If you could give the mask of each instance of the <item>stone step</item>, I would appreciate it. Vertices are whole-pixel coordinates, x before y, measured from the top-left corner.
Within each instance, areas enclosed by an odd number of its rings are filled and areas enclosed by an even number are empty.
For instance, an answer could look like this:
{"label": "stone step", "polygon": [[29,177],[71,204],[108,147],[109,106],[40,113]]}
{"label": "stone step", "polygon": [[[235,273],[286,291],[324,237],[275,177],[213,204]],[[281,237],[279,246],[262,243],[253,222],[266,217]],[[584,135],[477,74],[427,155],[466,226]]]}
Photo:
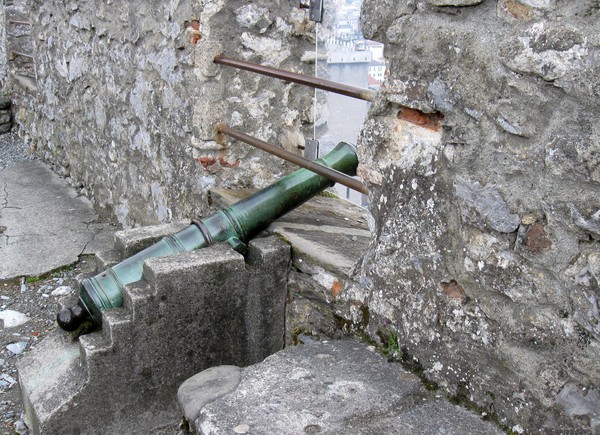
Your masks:
{"label": "stone step", "polygon": [[80,336],[76,342],[78,342],[81,349],[81,353],[86,361],[94,358],[94,354],[98,354],[110,350],[111,343],[106,338],[102,331],[97,331],[87,334]]}
{"label": "stone step", "polygon": [[427,390],[416,376],[406,371],[397,363],[390,363],[372,347],[352,338],[327,342],[307,340],[305,344],[287,348],[252,366],[244,368],[225,366],[210,368],[190,378],[179,387],[177,401],[193,433],[284,434],[314,433],[335,434],[400,433],[413,434],[503,434],[500,429],[477,414],[449,402],[440,395]]}
{"label": "stone step", "polygon": [[131,335],[131,330],[132,328],[130,324],[133,317],[133,313],[123,307],[104,311],[102,317],[102,329],[101,329],[106,341],[113,347],[117,343],[127,340]]}
{"label": "stone step", "polygon": [[183,229],[191,223],[182,221],[172,223],[136,228],[115,232],[115,248],[122,259],[127,258],[157,242],[162,238],[166,236],[177,232]]}
{"label": "stone step", "polygon": [[151,286],[144,280],[133,283],[126,286],[123,293],[123,309],[132,313],[135,318],[139,317],[136,306],[139,307],[155,295],[155,292]]}
{"label": "stone step", "polygon": [[115,249],[100,252],[95,255],[95,261],[96,271],[99,272],[113,266],[122,260],[122,256],[120,252]]}

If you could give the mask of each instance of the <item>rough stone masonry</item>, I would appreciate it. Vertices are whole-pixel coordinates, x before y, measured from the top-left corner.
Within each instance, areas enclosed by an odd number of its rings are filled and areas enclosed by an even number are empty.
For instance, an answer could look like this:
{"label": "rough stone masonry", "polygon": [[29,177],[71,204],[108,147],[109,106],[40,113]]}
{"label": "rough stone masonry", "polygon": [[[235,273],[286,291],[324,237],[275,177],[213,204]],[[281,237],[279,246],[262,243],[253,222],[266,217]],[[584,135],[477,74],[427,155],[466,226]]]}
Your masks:
{"label": "rough stone masonry", "polygon": [[264,140],[278,141],[293,151],[304,145],[303,132],[312,118],[311,91],[305,88],[215,65],[211,60],[218,53],[301,72],[310,72],[313,66],[298,61],[314,44],[314,25],[307,20],[308,11],[285,1],[234,2],[221,0],[191,1],[150,1],[98,2],[85,0],[56,3],[15,0],[6,9],[6,20],[32,21],[30,48],[35,60],[35,84],[24,86],[13,76],[13,92],[20,95],[21,107],[17,120],[29,136],[38,154],[91,198],[104,217],[116,218],[123,227],[163,222],[203,213],[209,186],[262,187],[290,170],[285,163],[243,144],[216,137],[216,123],[221,121]]}
{"label": "rough stone masonry", "polygon": [[[595,0],[364,0],[361,21],[365,37],[385,42],[388,76],[365,123],[358,146],[362,175],[370,189],[371,243],[355,272],[356,286],[337,290],[329,300],[352,299],[360,309],[365,331],[372,339],[399,346],[404,361],[460,401],[492,417],[514,431],[600,431],[600,309],[600,143],[600,4]],[[314,30],[299,2],[257,0],[253,2],[227,0],[94,2],[87,0],[60,2],[6,1],[6,19],[30,20],[33,24],[28,42],[35,60],[35,82],[10,80],[19,105],[17,121],[40,155],[92,199],[100,211],[127,227],[201,214],[209,187],[260,186],[288,170],[281,162],[237,143],[223,142],[214,136],[217,119],[254,135],[296,150],[312,118],[310,93],[303,88],[215,66],[211,58],[219,52],[286,69],[310,73],[313,67],[300,61],[314,42]]]}
{"label": "rough stone masonry", "polygon": [[[6,41],[5,26],[4,24],[0,30],[0,92],[4,90],[5,82],[7,74],[7,66],[6,45]],[[0,23],[5,23],[5,12],[4,7],[0,7]]]}
{"label": "rough stone masonry", "polygon": [[389,75],[363,129],[359,145],[362,174],[370,188],[373,239],[357,274],[371,313],[368,333],[383,340],[396,336],[404,358],[423,371],[424,376],[466,403],[470,403],[516,432],[565,430],[600,431],[600,311],[600,123],[600,2],[587,0],[436,0],[402,1],[364,0],[361,18],[363,35],[385,43]]}

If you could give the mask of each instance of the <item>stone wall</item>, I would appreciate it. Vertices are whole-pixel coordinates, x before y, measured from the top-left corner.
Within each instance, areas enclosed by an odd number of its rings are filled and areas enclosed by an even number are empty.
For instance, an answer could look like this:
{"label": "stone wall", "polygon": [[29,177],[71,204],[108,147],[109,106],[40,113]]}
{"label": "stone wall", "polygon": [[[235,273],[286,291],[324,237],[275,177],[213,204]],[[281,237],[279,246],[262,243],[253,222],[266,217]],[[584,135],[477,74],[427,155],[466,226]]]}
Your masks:
{"label": "stone wall", "polygon": [[364,36],[384,42],[389,75],[363,129],[358,146],[362,166],[360,170],[370,189],[373,239],[357,274],[370,310],[369,334],[384,344],[397,341],[402,359],[464,403],[470,402],[516,432],[537,429],[542,431],[563,429],[600,430],[600,314],[600,123],[600,5],[598,1],[524,0],[432,0],[400,1],[364,0],[361,19]]}
{"label": "stone wall", "polygon": [[221,120],[240,130],[296,151],[304,144],[302,132],[311,119],[311,91],[306,88],[213,64],[212,58],[219,53],[273,66],[300,71],[310,71],[312,66],[299,61],[312,46],[314,27],[307,20],[308,11],[287,0],[244,2],[226,0],[125,2],[70,1],[57,3],[28,0],[14,1],[24,5],[32,22],[37,89],[27,90],[14,80],[19,108],[17,120],[38,154],[89,197],[105,217],[115,218],[125,227],[162,222],[203,213],[208,188],[212,186],[263,186],[288,171],[286,164],[244,144],[217,137],[215,125]]}
{"label": "stone wall", "polygon": [[0,25],[1,23],[0,32],[0,92],[4,89],[7,73],[7,67],[6,44],[6,31],[5,33],[6,25],[5,18],[4,7],[0,7]]}

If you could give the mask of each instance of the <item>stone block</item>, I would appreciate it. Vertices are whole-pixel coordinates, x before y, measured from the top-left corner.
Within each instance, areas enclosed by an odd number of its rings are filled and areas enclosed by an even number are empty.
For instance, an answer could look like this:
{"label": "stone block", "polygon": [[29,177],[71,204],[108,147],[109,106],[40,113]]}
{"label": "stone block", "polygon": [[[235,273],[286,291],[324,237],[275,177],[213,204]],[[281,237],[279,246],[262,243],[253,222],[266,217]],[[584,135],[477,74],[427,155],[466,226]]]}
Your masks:
{"label": "stone block", "polygon": [[103,251],[96,254],[95,258],[95,262],[96,270],[99,271],[106,269],[118,263],[122,258],[119,252],[115,249],[111,250]]}
{"label": "stone block", "polygon": [[135,228],[123,231],[119,231],[115,233],[115,248],[120,254],[122,258],[126,258],[150,246],[166,236],[177,232],[189,225],[189,222],[176,222],[165,224]]}
{"label": "stone block", "polygon": [[[27,423],[36,433],[125,433],[136,432],[155,433],[162,430],[176,430],[180,417],[175,404],[176,389],[183,381],[201,370],[225,364],[244,366],[257,362],[283,347],[284,309],[289,258],[289,246],[274,237],[252,241],[249,245],[248,262],[225,244],[191,252],[146,261],[142,280],[125,287],[123,307],[104,312],[102,329],[74,340],[58,330],[21,361],[19,370],[24,402],[27,406]],[[121,240],[133,240],[142,245],[146,243],[136,237],[139,231],[134,234],[119,234]],[[152,239],[162,230],[155,228],[146,232]]]}
{"label": "stone block", "polygon": [[426,433],[499,434],[503,432],[489,422],[483,421],[480,415],[450,403],[427,391],[416,376],[407,372],[398,364],[391,364],[373,348],[355,340],[336,340],[329,342],[308,341],[305,345],[288,348],[255,365],[241,369],[229,366],[210,368],[185,381],[178,389],[178,402],[194,433],[247,433],[258,434],[337,433],[351,434],[372,433]]}

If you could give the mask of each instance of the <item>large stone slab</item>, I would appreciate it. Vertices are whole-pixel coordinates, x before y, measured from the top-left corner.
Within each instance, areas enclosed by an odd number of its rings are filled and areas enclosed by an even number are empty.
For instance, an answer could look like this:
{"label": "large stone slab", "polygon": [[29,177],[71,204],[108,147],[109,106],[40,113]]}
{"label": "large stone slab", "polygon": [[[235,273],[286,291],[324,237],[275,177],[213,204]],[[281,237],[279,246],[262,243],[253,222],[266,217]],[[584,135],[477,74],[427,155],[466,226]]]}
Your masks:
{"label": "large stone slab", "polygon": [[0,281],[21,276],[39,276],[66,265],[76,262],[80,254],[92,254],[108,247],[112,241],[114,230],[110,225],[98,222],[98,217],[89,201],[85,198],[77,195],[76,191],[54,173],[44,164],[38,161],[28,161],[13,165],[0,172]]}
{"label": "large stone slab", "polygon": [[[367,221],[367,210],[340,198],[322,195],[317,195],[299,207],[293,210],[271,224],[268,228],[269,232],[280,235],[293,246],[293,252],[296,260],[313,262],[330,271],[343,275],[347,275],[368,247],[371,236]],[[212,188],[211,195],[213,206],[222,207],[230,205],[252,194],[254,190],[246,189],[235,190]]]}
{"label": "large stone slab", "polygon": [[225,434],[233,433],[278,434],[322,433],[329,434],[401,433],[420,434],[502,434],[493,423],[482,420],[480,416],[448,402],[434,393],[427,391],[416,376],[405,371],[398,364],[390,363],[371,347],[353,339],[326,342],[308,341],[304,345],[288,348],[271,356],[260,363],[240,370],[233,367],[212,368],[192,377],[180,386],[177,400],[196,433]]}

